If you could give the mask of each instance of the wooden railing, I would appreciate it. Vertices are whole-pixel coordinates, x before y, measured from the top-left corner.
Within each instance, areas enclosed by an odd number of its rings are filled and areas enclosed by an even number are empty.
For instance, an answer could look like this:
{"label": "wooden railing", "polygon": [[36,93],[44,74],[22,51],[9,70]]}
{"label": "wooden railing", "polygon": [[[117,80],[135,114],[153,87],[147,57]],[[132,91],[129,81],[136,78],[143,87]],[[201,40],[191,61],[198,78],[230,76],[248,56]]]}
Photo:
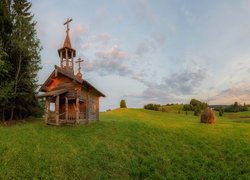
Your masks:
{"label": "wooden railing", "polygon": [[75,112],[73,113],[68,113],[68,121],[75,121],[76,119],[76,113]]}
{"label": "wooden railing", "polygon": [[66,112],[59,114],[59,119],[65,119],[66,117]]}
{"label": "wooden railing", "polygon": [[86,119],[86,113],[84,112],[80,112],[79,115],[79,119]]}
{"label": "wooden railing", "polygon": [[[74,123],[76,120],[76,112],[72,112],[68,113],[68,119],[66,119],[66,112],[62,112],[64,113],[59,114],[59,121],[64,122]],[[55,111],[49,111],[48,121],[49,120],[51,122],[55,121],[56,119],[56,115]],[[86,121],[86,112],[79,112],[79,119],[81,120],[85,119]]]}

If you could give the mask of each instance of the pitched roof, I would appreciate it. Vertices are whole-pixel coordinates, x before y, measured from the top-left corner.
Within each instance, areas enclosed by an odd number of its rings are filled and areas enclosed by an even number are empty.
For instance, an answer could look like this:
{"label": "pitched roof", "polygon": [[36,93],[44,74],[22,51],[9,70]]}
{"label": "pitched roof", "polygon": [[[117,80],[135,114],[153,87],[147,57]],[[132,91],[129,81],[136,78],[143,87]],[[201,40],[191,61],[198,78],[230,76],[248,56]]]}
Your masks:
{"label": "pitched roof", "polygon": [[73,73],[70,73],[62,68],[59,67],[55,65],[55,69],[48,78],[43,84],[39,90],[40,91],[46,92],[45,86],[49,83],[52,78],[55,77],[55,72],[56,70],[58,74],[59,73],[73,80],[74,80],[80,84],[85,85],[92,88],[93,89],[101,96],[106,97],[103,93],[98,90],[92,85],[87,81],[86,80],[77,78]]}
{"label": "pitched roof", "polygon": [[60,51],[62,51],[66,49],[71,50],[73,53],[74,58],[76,55],[76,50],[72,48],[70,38],[68,31],[67,31],[63,46],[62,48],[58,49],[58,54],[60,57]]}
{"label": "pitched roof", "polygon": [[68,48],[72,48],[71,45],[70,36],[69,38],[68,30],[66,36],[63,47],[64,49],[65,47]]}

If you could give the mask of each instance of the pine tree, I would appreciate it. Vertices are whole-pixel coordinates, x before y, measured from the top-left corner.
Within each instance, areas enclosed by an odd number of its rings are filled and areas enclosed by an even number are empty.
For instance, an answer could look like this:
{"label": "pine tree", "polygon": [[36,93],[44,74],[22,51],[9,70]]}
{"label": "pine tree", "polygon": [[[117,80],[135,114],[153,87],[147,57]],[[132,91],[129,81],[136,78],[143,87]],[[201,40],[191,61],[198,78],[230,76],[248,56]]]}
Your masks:
{"label": "pine tree", "polygon": [[12,90],[10,80],[11,82],[11,75],[10,73],[11,65],[9,57],[10,52],[11,48],[10,43],[10,39],[12,31],[12,26],[11,5],[11,1],[9,0],[4,0],[0,1],[0,112],[1,114],[0,119],[5,120],[5,110],[8,109],[9,97],[11,94]]}
{"label": "pine tree", "polygon": [[[31,3],[26,0],[2,0],[0,7],[4,10],[1,18],[1,22],[3,25],[1,31],[1,43],[2,49],[6,53],[6,57],[3,65],[7,66],[8,73],[4,75],[5,81],[1,81],[1,85],[2,89],[6,89],[5,94],[2,96],[7,100],[3,103],[1,103],[1,107],[2,119],[21,119],[25,117],[30,115],[38,103],[35,96],[36,84],[36,79],[37,73],[40,67],[40,44],[36,34],[35,24],[36,24],[33,20],[33,16],[30,11]],[[7,84],[3,82],[9,82]],[[4,114],[8,114],[7,116]]]}

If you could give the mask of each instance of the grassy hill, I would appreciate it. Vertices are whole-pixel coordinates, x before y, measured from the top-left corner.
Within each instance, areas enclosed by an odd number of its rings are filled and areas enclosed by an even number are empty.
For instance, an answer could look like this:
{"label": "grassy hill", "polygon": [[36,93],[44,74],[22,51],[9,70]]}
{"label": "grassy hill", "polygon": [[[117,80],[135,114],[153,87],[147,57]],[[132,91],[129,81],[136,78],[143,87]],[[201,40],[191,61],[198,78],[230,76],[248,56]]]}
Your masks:
{"label": "grassy hill", "polygon": [[38,120],[8,127],[4,126],[0,126],[0,175],[1,179],[10,179],[14,177],[25,178],[43,178],[56,177],[61,179],[90,178],[88,179],[105,178],[147,178],[162,179],[166,177],[198,179],[217,179],[228,178],[232,179],[241,178],[250,179],[250,125],[249,121],[242,121],[238,120],[241,116],[234,117],[229,114],[227,117],[218,117],[218,124],[212,125],[200,124],[198,118],[192,115],[188,115],[173,113],[167,113],[138,109],[119,109],[113,111],[102,113],[100,122],[74,127],[70,126],[56,127],[44,125],[42,121]]}
{"label": "grassy hill", "polygon": [[161,106],[159,110],[162,111],[162,110],[166,112],[176,112],[184,110],[183,109],[183,105],[177,104],[175,105]]}

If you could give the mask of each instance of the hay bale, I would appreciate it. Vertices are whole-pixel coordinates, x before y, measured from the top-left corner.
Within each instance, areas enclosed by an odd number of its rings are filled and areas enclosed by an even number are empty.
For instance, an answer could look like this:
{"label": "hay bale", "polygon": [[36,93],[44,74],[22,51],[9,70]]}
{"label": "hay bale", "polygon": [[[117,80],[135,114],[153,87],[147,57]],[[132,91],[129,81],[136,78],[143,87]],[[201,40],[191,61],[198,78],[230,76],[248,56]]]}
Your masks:
{"label": "hay bale", "polygon": [[216,119],[214,114],[212,110],[212,108],[211,110],[208,106],[201,115],[200,122],[203,123],[207,123],[211,124],[216,123]]}

